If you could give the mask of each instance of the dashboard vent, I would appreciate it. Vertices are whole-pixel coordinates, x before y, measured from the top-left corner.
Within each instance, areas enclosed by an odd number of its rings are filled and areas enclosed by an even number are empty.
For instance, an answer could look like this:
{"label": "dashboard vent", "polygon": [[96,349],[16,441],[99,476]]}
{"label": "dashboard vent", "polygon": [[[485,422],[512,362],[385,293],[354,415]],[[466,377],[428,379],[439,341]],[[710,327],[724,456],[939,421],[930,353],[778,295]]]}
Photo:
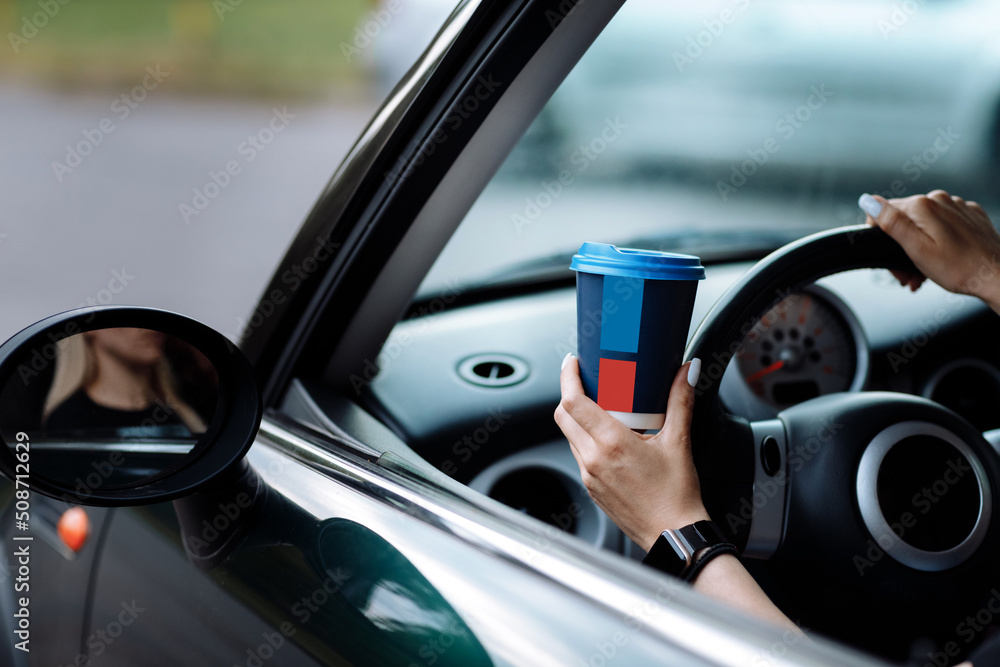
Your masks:
{"label": "dashboard vent", "polygon": [[984,361],[966,358],[956,360],[942,367],[928,380],[923,392],[924,396],[956,412],[974,425],[977,429],[985,431],[1000,427],[1000,416],[995,408],[1000,401],[1000,370]]}
{"label": "dashboard vent", "polygon": [[501,354],[483,354],[467,358],[458,365],[458,375],[465,381],[478,386],[492,388],[498,388],[511,386],[521,382],[529,376],[529,369],[527,363],[520,359],[511,355]]}

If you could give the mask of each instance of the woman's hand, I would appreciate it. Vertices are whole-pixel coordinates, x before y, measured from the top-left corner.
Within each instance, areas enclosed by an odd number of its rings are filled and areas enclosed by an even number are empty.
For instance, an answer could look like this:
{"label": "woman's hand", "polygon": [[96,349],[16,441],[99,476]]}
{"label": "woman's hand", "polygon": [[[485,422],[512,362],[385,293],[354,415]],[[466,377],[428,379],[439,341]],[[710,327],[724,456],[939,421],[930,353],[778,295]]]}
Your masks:
{"label": "woman's hand", "polygon": [[[656,435],[637,434],[607,413],[584,394],[577,360],[568,354],[561,375],[562,399],[555,413],[555,420],[569,441],[583,480],[592,498],[625,533],[644,550],[648,551],[664,529],[675,529],[709,518],[701,498],[700,487],[691,453],[690,427],[700,364],[698,359],[682,366],[674,378],[669,397],[665,425]],[[803,636],[801,631],[772,603],[735,556],[723,554],[707,563],[694,584],[696,589],[735,608]]]}
{"label": "woman's hand", "polygon": [[700,486],[691,453],[690,428],[700,361],[696,360],[681,367],[675,377],[670,391],[665,426],[655,435],[637,434],[610,415],[584,394],[576,357],[566,356],[561,375],[562,399],[555,412],[555,421],[569,441],[574,456],[580,468],[582,480],[596,504],[641,548],[648,551],[663,530],[680,528],[697,521],[710,519],[700,495]]}
{"label": "woman's hand", "polygon": [[858,203],[868,215],[868,223],[880,227],[901,245],[922,274],[893,273],[903,284],[916,291],[926,276],[948,291],[977,296],[1000,314],[1000,236],[983,209],[976,202],[967,202],[939,189],[928,194],[888,200],[878,196],[863,195]]}

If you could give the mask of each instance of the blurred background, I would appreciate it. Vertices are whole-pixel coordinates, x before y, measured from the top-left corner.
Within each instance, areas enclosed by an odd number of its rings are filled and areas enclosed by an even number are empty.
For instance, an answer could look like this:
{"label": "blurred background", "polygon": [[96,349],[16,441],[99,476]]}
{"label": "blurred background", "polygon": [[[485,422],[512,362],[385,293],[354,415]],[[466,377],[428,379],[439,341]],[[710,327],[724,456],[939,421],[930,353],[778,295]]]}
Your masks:
{"label": "blurred background", "polygon": [[[0,340],[44,316],[89,303],[139,304],[173,309],[198,318],[234,338],[305,216],[390,85],[378,82],[373,62],[383,28],[406,17],[396,2],[392,12],[369,0],[0,0],[0,259]],[[423,48],[414,42],[412,58]]]}
{"label": "blurred background", "polygon": [[[774,247],[813,230],[864,221],[855,203],[862,192],[904,197],[942,187],[980,202],[1000,221],[1000,6],[988,0],[703,0],[630,0],[554,96],[465,220],[422,286],[423,294],[566,268],[568,255],[586,239],[707,254],[743,247]],[[176,310],[205,322],[235,339],[301,222],[377,106],[430,41],[458,0],[0,0],[0,339],[51,313],[90,303],[140,304]]]}

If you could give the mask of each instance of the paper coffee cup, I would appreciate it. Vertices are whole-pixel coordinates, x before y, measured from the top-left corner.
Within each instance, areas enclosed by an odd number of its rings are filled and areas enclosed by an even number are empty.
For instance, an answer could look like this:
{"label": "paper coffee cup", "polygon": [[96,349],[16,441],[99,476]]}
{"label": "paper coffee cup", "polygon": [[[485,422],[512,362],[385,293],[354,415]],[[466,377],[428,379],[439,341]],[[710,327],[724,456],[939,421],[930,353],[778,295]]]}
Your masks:
{"label": "paper coffee cup", "polygon": [[663,427],[670,387],[681,362],[688,334],[698,281],[706,277],[698,257],[673,253],[621,248],[614,245],[588,242],[583,244],[569,267],[577,273],[577,304],[578,354],[581,377],[586,395],[627,426],[636,429],[658,429]]}

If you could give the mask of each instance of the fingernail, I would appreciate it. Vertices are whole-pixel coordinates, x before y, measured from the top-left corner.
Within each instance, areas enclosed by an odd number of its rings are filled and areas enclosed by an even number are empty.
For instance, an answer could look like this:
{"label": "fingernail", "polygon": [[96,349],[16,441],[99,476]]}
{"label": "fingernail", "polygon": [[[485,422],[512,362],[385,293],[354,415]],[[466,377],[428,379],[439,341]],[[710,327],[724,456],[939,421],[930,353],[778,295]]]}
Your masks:
{"label": "fingernail", "polygon": [[571,353],[567,353],[567,354],[564,358],[561,365],[561,369],[564,369],[567,364],[569,363],[570,359],[575,358],[573,354]]}
{"label": "fingernail", "polygon": [[858,201],[858,206],[868,215],[875,220],[879,216],[883,209],[883,204],[869,194],[862,194]]}
{"label": "fingernail", "polygon": [[691,361],[689,368],[687,379],[688,383],[691,387],[695,387],[699,381],[702,363],[700,359],[696,358]]}

